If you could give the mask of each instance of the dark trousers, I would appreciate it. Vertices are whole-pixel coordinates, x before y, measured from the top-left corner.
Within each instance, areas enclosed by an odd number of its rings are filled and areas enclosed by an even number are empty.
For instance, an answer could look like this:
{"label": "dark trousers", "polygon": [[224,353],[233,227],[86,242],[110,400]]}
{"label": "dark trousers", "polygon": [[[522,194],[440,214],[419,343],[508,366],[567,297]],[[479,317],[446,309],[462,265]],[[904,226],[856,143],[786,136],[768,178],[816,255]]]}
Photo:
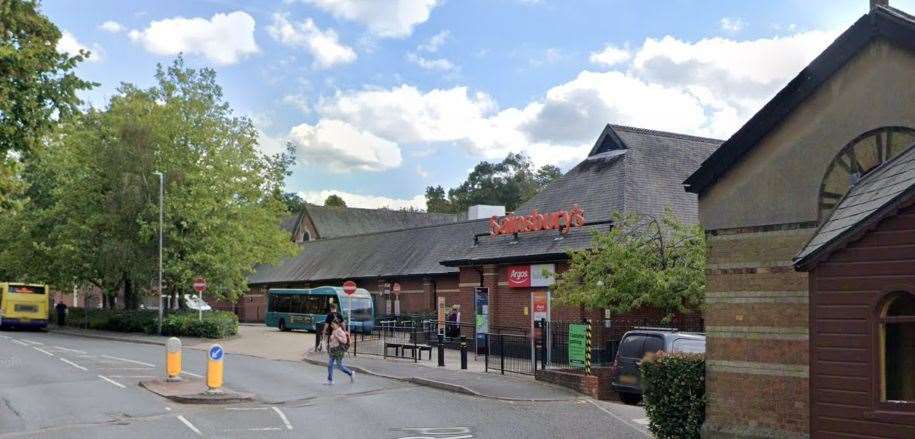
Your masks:
{"label": "dark trousers", "polygon": [[57,315],[57,325],[60,326],[65,326],[66,317],[66,313],[64,312],[58,312]]}

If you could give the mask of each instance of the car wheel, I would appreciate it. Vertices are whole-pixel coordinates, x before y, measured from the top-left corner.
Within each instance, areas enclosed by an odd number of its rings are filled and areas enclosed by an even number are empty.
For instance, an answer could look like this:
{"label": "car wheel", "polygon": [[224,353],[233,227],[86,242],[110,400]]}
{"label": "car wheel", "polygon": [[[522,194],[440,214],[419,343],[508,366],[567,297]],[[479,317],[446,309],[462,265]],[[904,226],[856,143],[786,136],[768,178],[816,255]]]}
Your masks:
{"label": "car wheel", "polygon": [[284,319],[280,319],[278,325],[279,330],[284,332],[289,330],[287,327]]}
{"label": "car wheel", "polygon": [[620,400],[624,403],[630,405],[634,405],[638,404],[641,400],[641,395],[632,393],[619,393]]}

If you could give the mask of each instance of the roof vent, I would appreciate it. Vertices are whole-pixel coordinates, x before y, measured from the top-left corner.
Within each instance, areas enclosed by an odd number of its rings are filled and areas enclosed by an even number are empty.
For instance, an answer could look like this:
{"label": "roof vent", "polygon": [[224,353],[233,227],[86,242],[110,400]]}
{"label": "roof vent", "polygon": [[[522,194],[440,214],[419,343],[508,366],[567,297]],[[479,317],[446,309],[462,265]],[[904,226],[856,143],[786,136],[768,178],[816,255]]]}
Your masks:
{"label": "roof vent", "polygon": [[473,205],[468,208],[468,220],[486,219],[495,216],[505,216],[505,206],[485,205]]}

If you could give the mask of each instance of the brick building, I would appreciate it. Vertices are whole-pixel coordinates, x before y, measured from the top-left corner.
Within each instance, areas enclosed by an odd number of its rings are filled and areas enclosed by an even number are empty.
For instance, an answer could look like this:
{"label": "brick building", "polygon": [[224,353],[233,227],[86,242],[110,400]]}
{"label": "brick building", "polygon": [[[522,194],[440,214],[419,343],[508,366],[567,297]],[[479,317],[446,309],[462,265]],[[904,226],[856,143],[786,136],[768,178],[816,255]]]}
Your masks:
{"label": "brick building", "polygon": [[[515,217],[542,214],[549,220],[551,212],[581,210],[583,218],[565,233],[549,227],[544,230],[493,235],[489,218],[431,224],[302,242],[299,254],[273,266],[261,266],[249,280],[252,291],[243,301],[262,296],[267,288],[336,285],[351,279],[374,295],[377,314],[392,314],[399,310],[401,314],[432,314],[443,308],[460,307],[462,324],[475,324],[476,293],[486,291],[490,327],[528,327],[536,311],[531,294],[538,296],[540,313],[545,299],[552,320],[577,321],[583,318],[603,319],[603,311],[587,313],[578,307],[550,307],[546,294],[553,279],[542,277],[542,270],[563,271],[569,251],[589,248],[593,232],[610,230],[612,213],[623,211],[658,216],[668,208],[685,222],[694,224],[698,219],[695,196],[682,190],[682,182],[721,142],[717,140],[608,124],[601,134],[587,158],[517,209]],[[402,290],[396,296],[389,289],[396,282]]]}
{"label": "brick building", "polygon": [[[689,191],[699,195],[699,214],[709,239],[706,306],[708,402],[703,437],[778,437],[913,437],[910,404],[885,404],[874,394],[876,350],[869,348],[878,333],[873,310],[882,296],[879,281],[853,278],[866,264],[870,270],[858,274],[896,279],[898,289],[908,289],[912,279],[891,270],[900,266],[840,260],[866,253],[879,260],[879,250],[849,249],[834,253],[832,259],[813,269],[814,276],[795,270],[795,256],[806,262],[804,249],[829,244],[843,228],[860,222],[886,201],[877,196],[856,212],[849,209],[850,188],[864,188],[877,171],[895,160],[915,142],[915,90],[910,83],[915,71],[915,18],[874,1],[871,11],[859,19],[702,164],[686,182]],[[879,223],[877,231],[859,241],[862,247],[886,237],[909,236],[893,228],[904,227],[905,211],[898,220]],[[848,272],[848,278],[837,278],[837,272]],[[904,184],[905,175],[892,184]],[[911,258],[911,249],[899,248]]]}

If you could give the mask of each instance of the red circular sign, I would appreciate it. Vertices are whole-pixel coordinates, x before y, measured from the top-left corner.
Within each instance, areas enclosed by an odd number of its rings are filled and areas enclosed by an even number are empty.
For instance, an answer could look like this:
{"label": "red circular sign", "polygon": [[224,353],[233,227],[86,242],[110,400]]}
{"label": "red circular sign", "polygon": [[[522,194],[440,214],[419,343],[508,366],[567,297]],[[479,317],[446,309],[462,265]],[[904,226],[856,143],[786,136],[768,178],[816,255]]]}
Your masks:
{"label": "red circular sign", "polygon": [[356,291],[357,287],[356,283],[352,281],[345,281],[342,286],[344,291],[347,295],[351,295]]}
{"label": "red circular sign", "polygon": [[207,289],[207,284],[205,279],[201,277],[196,277],[193,283],[193,287],[196,292],[201,293]]}

